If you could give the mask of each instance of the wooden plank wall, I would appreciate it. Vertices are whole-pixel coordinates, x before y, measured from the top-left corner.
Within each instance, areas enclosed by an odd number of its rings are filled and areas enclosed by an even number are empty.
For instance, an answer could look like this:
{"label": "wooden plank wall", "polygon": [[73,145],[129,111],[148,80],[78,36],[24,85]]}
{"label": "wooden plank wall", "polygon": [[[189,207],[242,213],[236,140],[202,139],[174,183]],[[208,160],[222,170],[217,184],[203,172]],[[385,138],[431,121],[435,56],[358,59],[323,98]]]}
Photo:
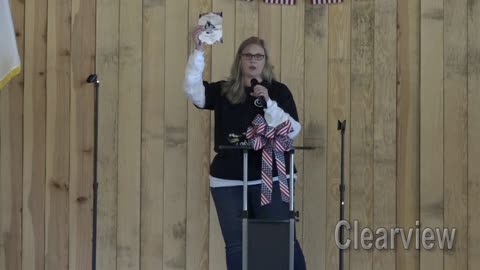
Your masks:
{"label": "wooden plank wall", "polygon": [[[0,248],[0,264],[2,269],[19,269],[22,265],[21,257],[22,251],[22,198],[23,159],[22,142],[23,126],[22,121],[24,93],[22,92],[26,79],[26,74],[22,73],[7,87],[7,91],[0,92],[0,130]],[[10,4],[15,31],[21,59],[25,58],[25,26],[25,4],[21,1],[10,2]],[[26,65],[22,59],[21,64]]]}
{"label": "wooden plank wall", "polygon": [[[416,0],[398,1],[397,24],[397,78],[396,113],[397,121],[396,125],[397,159],[396,173],[397,177],[396,190],[396,217],[398,226],[406,228],[416,227],[416,222],[420,216],[420,157],[419,153],[420,143],[420,56],[420,34],[419,21],[420,1]],[[396,244],[396,269],[410,269],[419,270],[419,251],[414,248],[405,249],[400,241]]]}
{"label": "wooden plank wall", "polygon": [[[225,269],[224,245],[208,185],[208,168],[214,154],[212,150],[214,122],[211,113],[197,110],[184,96],[182,90],[185,62],[193,48],[189,33],[201,12],[222,11],[224,15],[224,43],[206,48],[204,80],[217,81],[228,76],[231,62],[240,43],[249,36],[258,35],[266,40],[276,77],[292,89],[303,128],[295,144],[318,146],[314,151],[297,152],[296,158],[300,179],[296,188],[296,204],[301,216],[297,232],[306,256],[308,269],[338,269],[338,250],[335,245],[335,226],[339,218],[340,142],[337,120],[347,119],[345,142],[346,220],[374,228],[456,228],[455,249],[417,250],[413,242],[406,251],[398,235],[394,250],[367,250],[351,247],[345,254],[345,269],[395,269],[399,270],[476,269],[480,268],[480,213],[478,209],[480,189],[480,148],[477,142],[480,137],[480,34],[480,0],[348,0],[336,5],[313,5],[308,1],[299,0],[295,6],[269,5],[260,0],[249,2],[237,0],[40,0],[34,1],[10,0],[23,70],[0,94],[0,270],[91,269],[93,134],[93,86],[84,82],[89,73],[98,72],[100,83],[98,175],[99,179],[97,269],[159,269],[216,270]],[[346,236],[353,240],[353,231],[347,231]]]}
{"label": "wooden plank wall", "polygon": [[475,105],[480,103],[480,34],[474,29],[480,25],[480,19],[477,15],[480,10],[480,1],[470,1],[467,2],[467,24],[468,28],[467,57],[467,94],[468,102],[467,107],[468,127],[467,144],[468,154],[467,169],[468,173],[467,177],[468,195],[467,203],[468,207],[468,239],[467,264],[469,269],[480,266],[480,248],[478,242],[480,239],[480,232],[474,229],[480,225],[480,211],[478,207],[473,207],[480,204],[480,196],[478,196],[480,189],[480,167],[476,165],[475,159],[480,157],[480,148],[476,141],[480,136],[480,107]]}

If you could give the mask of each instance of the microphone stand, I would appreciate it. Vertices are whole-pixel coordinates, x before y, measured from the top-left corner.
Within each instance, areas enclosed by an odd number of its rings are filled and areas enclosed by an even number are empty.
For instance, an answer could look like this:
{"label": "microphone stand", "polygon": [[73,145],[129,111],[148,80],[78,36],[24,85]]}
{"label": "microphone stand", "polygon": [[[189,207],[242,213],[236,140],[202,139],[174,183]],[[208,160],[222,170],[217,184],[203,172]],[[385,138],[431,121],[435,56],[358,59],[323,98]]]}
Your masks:
{"label": "microphone stand", "polygon": [[97,229],[97,208],[98,188],[97,169],[98,131],[98,106],[99,86],[100,82],[97,78],[97,74],[90,74],[85,82],[90,83],[94,83],[95,88],[94,109],[94,157],[93,163],[94,169],[93,167],[94,172],[93,183],[93,225],[92,223],[93,228],[92,233],[93,233],[92,238],[92,270],[96,270],[96,251]]}
{"label": "microphone stand", "polygon": [[[345,206],[344,197],[345,186],[344,181],[344,141],[346,125],[346,120],[342,121],[344,122],[338,121],[338,125],[337,130],[340,130],[341,136],[341,178],[340,176],[341,182],[339,186],[340,194],[340,221],[344,220],[344,204]],[[344,262],[344,250],[341,248],[339,248],[339,270],[343,270]],[[344,244],[344,226],[342,226],[339,233],[340,235],[340,243]]]}

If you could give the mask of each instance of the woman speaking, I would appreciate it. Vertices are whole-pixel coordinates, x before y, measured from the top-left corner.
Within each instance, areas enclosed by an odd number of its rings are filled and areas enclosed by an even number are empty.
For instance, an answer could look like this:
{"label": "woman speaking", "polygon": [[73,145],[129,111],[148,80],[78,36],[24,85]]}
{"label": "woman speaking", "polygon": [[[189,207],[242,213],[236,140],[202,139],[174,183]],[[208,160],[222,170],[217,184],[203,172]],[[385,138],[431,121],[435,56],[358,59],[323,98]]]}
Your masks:
{"label": "woman speaking", "polygon": [[[237,51],[228,79],[216,82],[207,82],[202,79],[204,67],[204,45],[199,38],[204,26],[198,26],[191,31],[195,47],[187,62],[184,84],[184,93],[197,108],[214,111],[215,126],[214,131],[214,150],[216,154],[210,166],[210,189],[218,215],[219,222],[225,243],[227,270],[242,270],[242,217],[243,195],[242,186],[243,170],[242,151],[220,150],[219,145],[249,145],[247,131],[259,114],[269,127],[276,128],[289,123],[289,128],[286,135],[292,140],[298,135],[301,129],[293,96],[287,86],[275,80],[264,41],[257,37],[251,37],[242,42]],[[286,181],[280,181],[276,166],[272,166],[272,183],[270,191],[262,187],[262,151],[248,151],[248,195],[249,214],[251,218],[268,219],[289,219],[289,205],[284,195]],[[294,270],[306,270],[304,254],[295,236],[294,251]],[[285,168],[289,168],[289,159],[284,152]]]}

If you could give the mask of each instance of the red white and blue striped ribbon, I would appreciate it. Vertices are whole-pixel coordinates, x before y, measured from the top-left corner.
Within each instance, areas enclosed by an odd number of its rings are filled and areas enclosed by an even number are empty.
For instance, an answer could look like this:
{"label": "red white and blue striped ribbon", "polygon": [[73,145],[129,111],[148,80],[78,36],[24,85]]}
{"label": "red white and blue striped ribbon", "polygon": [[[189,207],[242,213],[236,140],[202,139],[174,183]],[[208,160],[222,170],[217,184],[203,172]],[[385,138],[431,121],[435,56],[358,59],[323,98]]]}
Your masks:
{"label": "red white and blue striped ribbon", "polygon": [[271,201],[273,182],[272,172],[273,166],[273,158],[275,158],[276,165],[278,174],[281,197],[283,201],[288,202],[290,197],[286,174],[286,167],[284,153],[292,148],[293,140],[288,137],[291,127],[290,121],[286,121],[275,128],[268,126],[263,116],[257,115],[252,122],[252,126],[248,128],[246,136],[254,150],[262,149],[262,169],[261,206],[268,205]]}

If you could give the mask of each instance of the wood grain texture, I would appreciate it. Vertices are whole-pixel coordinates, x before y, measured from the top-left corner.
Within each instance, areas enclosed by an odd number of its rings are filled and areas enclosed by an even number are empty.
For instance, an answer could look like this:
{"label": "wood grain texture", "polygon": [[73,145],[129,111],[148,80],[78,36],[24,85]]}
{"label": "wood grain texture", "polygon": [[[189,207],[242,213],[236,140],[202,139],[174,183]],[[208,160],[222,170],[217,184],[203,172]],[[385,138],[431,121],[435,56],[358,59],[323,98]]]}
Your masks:
{"label": "wood grain texture", "polygon": [[235,1],[236,6],[235,11],[235,49],[237,49],[244,40],[252,36],[258,36],[258,1]]}
{"label": "wood grain texture", "polygon": [[[408,228],[415,228],[415,222],[419,220],[420,180],[420,65],[420,0],[409,0],[407,1],[397,1],[398,11],[397,50],[397,75],[398,79],[397,86],[397,184],[397,223],[399,227]],[[405,250],[401,242],[396,243],[396,270],[419,269],[419,252],[412,244]]]}
{"label": "wood grain texture", "polygon": [[141,160],[141,116],[142,82],[142,1],[122,0],[120,4],[119,45],[119,72],[118,139],[118,185],[117,248],[117,270],[123,270],[140,269],[140,206],[141,196],[140,192]]}
{"label": "wood grain texture", "polygon": [[277,5],[267,4],[262,1],[260,1],[258,9],[258,36],[265,41],[268,50],[270,61],[274,68],[273,70],[276,77],[281,79],[281,55],[282,33],[281,29],[282,25],[282,5]]}
{"label": "wood grain texture", "polygon": [[303,131],[304,129],[304,144],[317,147],[312,151],[305,151],[304,156],[304,172],[303,217],[304,221],[303,232],[303,248],[307,263],[307,269],[326,270],[326,230],[327,226],[326,217],[327,206],[326,202],[327,192],[327,116],[328,100],[327,96],[328,86],[328,7],[322,6],[305,5],[305,96],[304,103],[305,109]]}
{"label": "wood grain texture", "polygon": [[23,80],[18,78],[15,82],[10,84],[1,91],[0,96],[0,122],[2,127],[0,130],[0,146],[1,150],[0,161],[0,198],[2,218],[0,220],[0,260],[0,269],[21,269],[22,235],[22,162],[22,139],[23,127],[22,123],[23,103],[23,93],[20,85],[17,83]]}
{"label": "wood grain texture", "polygon": [[468,73],[468,136],[468,211],[468,269],[477,269],[480,265],[480,231],[477,229],[480,225],[480,209],[476,206],[480,205],[480,167],[477,160],[480,160],[480,146],[477,139],[480,138],[480,107],[477,105],[480,104],[480,35],[477,30],[480,25],[480,1],[476,0],[470,0],[467,2],[468,14]]}
{"label": "wood grain texture", "polygon": [[92,213],[93,191],[92,187],[93,179],[94,129],[94,88],[92,84],[86,83],[86,77],[95,71],[95,0],[72,0],[72,7],[72,69],[71,79],[72,91],[70,99],[71,106],[70,123],[70,180],[69,239],[69,270],[91,269],[92,259],[92,244],[91,237],[84,237],[92,235]]}
{"label": "wood grain texture", "polygon": [[[226,0],[212,0],[212,10],[217,11],[222,11],[223,15],[223,43],[212,46],[211,50],[212,56],[211,71],[212,81],[216,81],[226,79],[230,75],[230,71],[237,48],[235,41],[235,28],[236,6],[234,1]],[[213,128],[213,121],[212,126]]]}
{"label": "wood grain texture", "polygon": [[[345,175],[345,220],[350,220],[350,176],[349,172],[350,168],[350,123],[350,98],[351,74],[350,70],[351,32],[351,1],[347,0],[341,5],[332,5],[328,7],[328,84],[327,141],[328,145],[327,154],[327,219],[326,242],[327,249],[325,269],[334,269],[338,268],[339,257],[339,252],[335,242],[335,227],[339,220],[339,208],[340,198],[339,194],[340,174],[341,140],[340,133],[337,129],[337,122],[346,120],[347,124],[345,134],[344,157],[345,165],[344,169]],[[344,269],[350,269],[349,260],[350,253],[348,249],[345,252],[344,263],[345,261]],[[345,239],[350,237],[349,231],[345,230]]]}
{"label": "wood grain texture", "polygon": [[[22,189],[23,167],[23,143],[22,139],[23,135],[23,97],[24,73],[21,73],[4,88],[0,94],[0,205],[0,269],[20,269],[22,264]],[[25,33],[24,29],[25,3],[20,1],[10,1],[9,5],[12,16],[18,51],[21,59],[24,59],[24,45]]]}
{"label": "wood grain texture", "polygon": [[[421,40],[420,87],[421,93],[420,164],[420,208],[421,230],[428,228],[442,228],[444,224],[444,127],[444,86],[443,82],[444,68],[443,58],[444,54],[443,42],[444,38],[444,15],[443,2],[429,0],[421,1]],[[443,253],[435,244],[432,250],[427,250],[422,247],[420,254],[420,270],[443,269]]]}
{"label": "wood grain texture", "polygon": [[[352,55],[351,64],[351,96],[350,107],[351,121],[350,125],[351,133],[350,160],[351,164],[350,171],[350,222],[358,221],[360,227],[373,227],[374,195],[374,184],[373,180],[374,164],[373,138],[374,126],[373,118],[374,108],[374,32],[369,29],[374,29],[374,2],[353,0],[352,5],[352,32],[351,51]],[[360,243],[354,243],[350,256],[350,264],[356,269],[373,269],[373,248],[363,247]]]}
{"label": "wood grain texture", "polygon": [[[389,230],[396,226],[396,153],[396,103],[397,81],[397,36],[396,32],[397,24],[397,0],[375,1],[374,54],[374,135],[374,166],[373,177],[374,185],[373,228],[377,229],[382,228]],[[390,269],[395,269],[395,250],[390,250],[396,246],[389,245],[386,250],[374,250],[373,257],[373,270]]]}
{"label": "wood grain texture", "polygon": [[140,269],[162,269],[163,261],[162,255],[164,250],[163,241],[163,220],[164,190],[163,186],[164,180],[164,151],[165,135],[164,131],[165,107],[165,64],[165,47],[166,1],[151,0],[143,2],[143,47],[142,54],[148,56],[142,60],[142,135],[141,186],[141,240]]}
{"label": "wood grain texture", "polygon": [[164,233],[164,247],[170,247],[164,250],[163,257],[163,270],[186,269],[186,205],[187,201],[186,194],[187,186],[187,102],[182,90],[185,66],[184,65],[188,55],[188,43],[185,39],[188,34],[188,0],[166,2],[166,42],[165,46],[167,53],[165,59],[165,64],[168,68],[165,74],[165,132],[164,189],[164,214],[165,218],[163,223]]}
{"label": "wood grain texture", "polygon": [[72,22],[71,13],[71,1],[62,1],[48,0],[47,51],[47,74],[46,129],[46,177],[45,242],[45,269],[68,269],[69,257],[69,182],[70,172],[69,168],[70,150],[70,107],[71,81],[71,26]]}
{"label": "wood grain texture", "polygon": [[[230,71],[237,48],[235,44],[235,22],[236,6],[235,1],[225,0],[212,0],[212,11],[223,11],[223,43],[212,46],[211,79],[213,81],[225,80],[230,75]],[[218,217],[212,197],[210,195],[209,208],[209,270],[222,270],[226,268],[225,243],[219,225]],[[213,113],[211,113],[210,124],[210,146],[211,144],[210,160],[212,160],[215,154],[213,150],[214,140],[214,120]]]}
{"label": "wood grain texture", "polygon": [[[186,238],[186,270],[209,270],[208,252],[209,238],[209,206],[210,192],[209,187],[210,141],[210,111],[200,110],[190,103],[188,106],[187,167],[187,211]],[[209,12],[212,7],[212,0],[190,0],[189,5],[189,29],[198,24],[199,14]],[[204,53],[206,64],[203,74],[203,78],[206,82],[211,80],[211,46],[206,46]],[[190,38],[190,48],[194,45]]]}
{"label": "wood grain texture", "polygon": [[[2,219],[4,218],[8,220],[10,219],[10,209],[8,208],[9,202],[11,199],[5,195],[1,191],[0,194],[0,201],[2,204],[8,206],[0,208],[0,212],[2,215]],[[2,246],[6,245],[7,239],[2,236],[0,240],[0,245],[1,243],[2,248],[0,251],[0,266],[2,270],[6,269],[7,265],[6,260],[7,262],[7,252],[5,248]],[[4,232],[6,233],[7,227],[8,226],[3,224],[3,220],[1,224],[0,222],[0,230],[3,236]],[[2,187],[2,189],[8,188],[7,186],[7,182],[5,179],[4,181],[0,181],[0,187]],[[0,109],[0,127],[2,124],[2,112]],[[1,136],[0,138],[0,145],[1,147]],[[0,129],[0,131],[0,137],[2,134]],[[0,176],[2,172],[3,171],[0,171]],[[0,147],[0,152],[2,150]],[[1,165],[0,168],[1,170]],[[1,98],[1,94],[0,97]]]}
{"label": "wood grain texture", "polygon": [[115,0],[97,0],[96,21],[96,70],[100,80],[98,123],[98,173],[97,177],[99,182],[98,191],[97,240],[97,257],[96,264],[98,269],[117,270],[117,216],[118,210],[117,206],[118,176],[118,158],[119,90],[119,18],[120,1]]}
{"label": "wood grain texture", "polygon": [[[304,120],[304,94],[305,82],[304,67],[305,69],[304,60],[305,55],[304,48],[304,24],[305,4],[299,1],[295,6],[282,6],[282,36],[290,38],[282,38],[281,45],[281,66],[282,74],[279,80],[291,90],[296,107],[301,125]],[[295,210],[303,213],[303,198],[304,184],[305,180],[303,176],[303,151],[298,151],[295,155],[295,165],[297,169],[298,182],[296,181],[294,192],[295,198]],[[303,240],[303,223],[304,221],[303,214],[301,214],[300,221],[296,223],[296,228],[297,238],[301,244]],[[303,145],[303,131],[301,131],[294,140],[294,145]]]}
{"label": "wood grain texture", "polygon": [[444,248],[444,269],[468,269],[468,237],[468,161],[467,138],[468,130],[467,67],[467,1],[454,1],[446,0],[444,6],[444,113],[444,228],[456,228],[454,249]]}
{"label": "wood grain texture", "polygon": [[25,82],[23,104],[23,127],[24,131],[23,144],[23,192],[22,197],[23,201],[22,224],[22,269],[36,269],[41,270],[45,269],[45,177],[46,139],[46,72],[47,50],[47,0],[32,1],[25,4],[25,43],[24,66]]}
{"label": "wood grain texture", "polygon": [[[298,231],[309,269],[336,269],[339,260],[333,232],[338,220],[340,161],[340,135],[337,129],[337,120],[347,119],[346,148],[346,218],[374,228],[394,226],[415,229],[415,221],[422,217],[422,227],[457,228],[454,250],[416,250],[413,242],[406,251],[397,236],[396,251],[374,251],[366,256],[346,251],[345,268],[400,269],[477,269],[480,263],[479,235],[474,228],[480,225],[478,218],[479,173],[476,165],[480,157],[476,141],[479,136],[478,85],[480,81],[478,19],[480,12],[478,0],[445,1],[427,0],[354,0],[335,5],[311,5],[309,1],[298,1],[296,6],[266,5],[263,1],[201,0],[168,1],[164,0],[123,1],[111,0],[32,1],[10,0],[25,76],[17,76],[0,96],[0,229],[0,269],[82,269],[89,266],[91,176],[92,86],[82,83],[95,64],[100,81],[99,166],[99,197],[97,263],[98,269],[225,269],[225,248],[215,209],[208,192],[208,166],[214,154],[212,150],[214,121],[209,113],[200,111],[189,104],[182,91],[185,62],[192,49],[189,32],[202,11],[222,11],[224,16],[224,43],[207,47],[204,80],[216,81],[227,78],[238,45],[247,37],[257,35],[266,40],[277,78],[291,89],[297,103],[303,131],[294,144],[317,145],[317,150],[297,154],[296,161],[300,176],[297,188],[297,208],[301,213]],[[352,230],[346,236],[353,239]],[[361,222],[364,216],[370,223]]]}

